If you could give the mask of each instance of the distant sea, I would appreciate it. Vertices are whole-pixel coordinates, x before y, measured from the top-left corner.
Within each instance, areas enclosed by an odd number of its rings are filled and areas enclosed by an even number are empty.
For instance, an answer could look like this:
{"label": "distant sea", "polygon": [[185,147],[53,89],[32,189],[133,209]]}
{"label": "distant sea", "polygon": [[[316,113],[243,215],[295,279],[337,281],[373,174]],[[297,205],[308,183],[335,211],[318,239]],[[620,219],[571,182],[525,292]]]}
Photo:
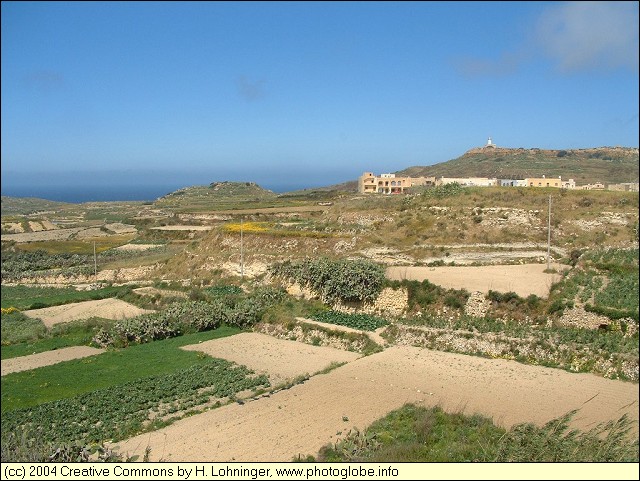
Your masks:
{"label": "distant sea", "polygon": [[[115,185],[101,186],[86,186],[79,185],[75,186],[2,186],[1,195],[15,197],[32,197],[55,201],[74,203],[79,203],[95,201],[153,201],[172,192],[188,186],[182,185],[152,185],[134,186],[130,185],[120,186]],[[271,190],[276,193],[281,193],[308,188],[308,186],[298,186],[266,185],[259,184],[263,188]]]}

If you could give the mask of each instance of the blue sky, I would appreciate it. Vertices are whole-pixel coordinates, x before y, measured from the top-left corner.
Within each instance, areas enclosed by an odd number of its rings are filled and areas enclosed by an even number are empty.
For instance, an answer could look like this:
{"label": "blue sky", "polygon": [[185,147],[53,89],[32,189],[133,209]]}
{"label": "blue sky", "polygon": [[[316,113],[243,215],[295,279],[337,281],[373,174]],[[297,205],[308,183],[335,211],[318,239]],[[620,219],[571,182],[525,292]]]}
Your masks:
{"label": "blue sky", "polygon": [[322,186],[356,178],[364,171],[390,172],[414,165],[428,165],[456,158],[470,148],[485,144],[489,135],[498,146],[556,149],[638,145],[638,2],[299,2],[139,2],[2,2],[1,109],[2,193],[12,184],[63,185],[70,182],[88,185],[200,185],[221,180],[255,181],[268,188]]}

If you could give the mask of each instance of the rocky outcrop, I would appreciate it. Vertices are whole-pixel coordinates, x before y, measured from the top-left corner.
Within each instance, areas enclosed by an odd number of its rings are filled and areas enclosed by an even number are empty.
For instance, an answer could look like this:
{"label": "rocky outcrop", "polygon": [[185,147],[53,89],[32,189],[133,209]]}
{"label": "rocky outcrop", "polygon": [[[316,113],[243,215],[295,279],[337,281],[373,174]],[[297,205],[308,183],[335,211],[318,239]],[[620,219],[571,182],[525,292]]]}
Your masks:
{"label": "rocky outcrop", "polygon": [[486,314],[490,307],[490,302],[488,301],[483,293],[479,291],[475,291],[470,295],[464,308],[464,311],[466,315],[473,317],[483,318]]}
{"label": "rocky outcrop", "polygon": [[340,302],[333,305],[332,308],[337,311],[348,313],[364,313],[364,314],[399,317],[408,310],[408,292],[405,288],[398,289],[384,288],[373,303],[367,302],[350,302],[344,303]]}
{"label": "rocky outcrop", "polygon": [[565,310],[563,314],[557,322],[560,325],[566,327],[582,328],[587,329],[597,329],[602,326],[607,326],[611,321],[608,317],[589,312],[581,307],[573,307],[575,308]]}

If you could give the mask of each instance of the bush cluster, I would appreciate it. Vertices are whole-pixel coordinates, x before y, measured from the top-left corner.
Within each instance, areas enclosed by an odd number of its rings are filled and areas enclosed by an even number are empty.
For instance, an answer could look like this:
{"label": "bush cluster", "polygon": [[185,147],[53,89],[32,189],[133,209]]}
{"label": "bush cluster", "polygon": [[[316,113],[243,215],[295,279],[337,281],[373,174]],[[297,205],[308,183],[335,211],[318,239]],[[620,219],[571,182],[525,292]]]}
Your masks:
{"label": "bush cluster", "polygon": [[198,300],[185,300],[173,304],[163,311],[139,316],[114,323],[110,329],[100,329],[93,339],[96,344],[102,347],[125,347],[132,344],[139,344],[201,331],[217,329],[222,323],[241,328],[248,328],[260,320],[266,309],[284,298],[284,292],[271,288],[261,288],[249,295],[230,295],[212,298],[209,302]]}
{"label": "bush cluster", "polygon": [[271,266],[269,270],[271,275],[296,282],[302,286],[308,288],[320,296],[323,302],[334,304],[340,301],[344,302],[373,301],[377,298],[383,287],[385,280],[384,270],[380,265],[364,259],[352,260],[333,260],[326,258],[313,258],[295,262],[288,261]]}

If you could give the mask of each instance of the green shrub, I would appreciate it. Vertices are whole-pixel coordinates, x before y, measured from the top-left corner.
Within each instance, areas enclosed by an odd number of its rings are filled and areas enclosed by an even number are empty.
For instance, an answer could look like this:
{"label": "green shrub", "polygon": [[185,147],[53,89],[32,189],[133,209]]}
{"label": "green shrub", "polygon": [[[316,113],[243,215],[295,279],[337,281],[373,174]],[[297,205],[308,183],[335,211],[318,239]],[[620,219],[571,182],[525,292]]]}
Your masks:
{"label": "green shrub", "polygon": [[7,314],[2,314],[1,331],[2,345],[33,341],[46,337],[47,333],[47,329],[43,322],[39,319],[34,319],[27,316],[21,312],[17,311]]}
{"label": "green shrub", "polygon": [[334,304],[340,301],[344,302],[359,301],[372,301],[376,299],[383,287],[385,280],[384,269],[379,265],[367,260],[333,260],[326,258],[314,258],[296,262],[288,261],[271,266],[269,270],[271,275],[293,281],[317,293],[324,302]]}
{"label": "green shrub", "polygon": [[312,319],[320,322],[344,326],[367,331],[374,331],[379,328],[390,324],[385,320],[378,317],[362,314],[349,314],[333,311],[325,311],[312,316]]}
{"label": "green shrub", "polygon": [[464,304],[458,296],[452,294],[448,294],[444,299],[444,303],[446,306],[454,308],[459,309],[463,308]]}

